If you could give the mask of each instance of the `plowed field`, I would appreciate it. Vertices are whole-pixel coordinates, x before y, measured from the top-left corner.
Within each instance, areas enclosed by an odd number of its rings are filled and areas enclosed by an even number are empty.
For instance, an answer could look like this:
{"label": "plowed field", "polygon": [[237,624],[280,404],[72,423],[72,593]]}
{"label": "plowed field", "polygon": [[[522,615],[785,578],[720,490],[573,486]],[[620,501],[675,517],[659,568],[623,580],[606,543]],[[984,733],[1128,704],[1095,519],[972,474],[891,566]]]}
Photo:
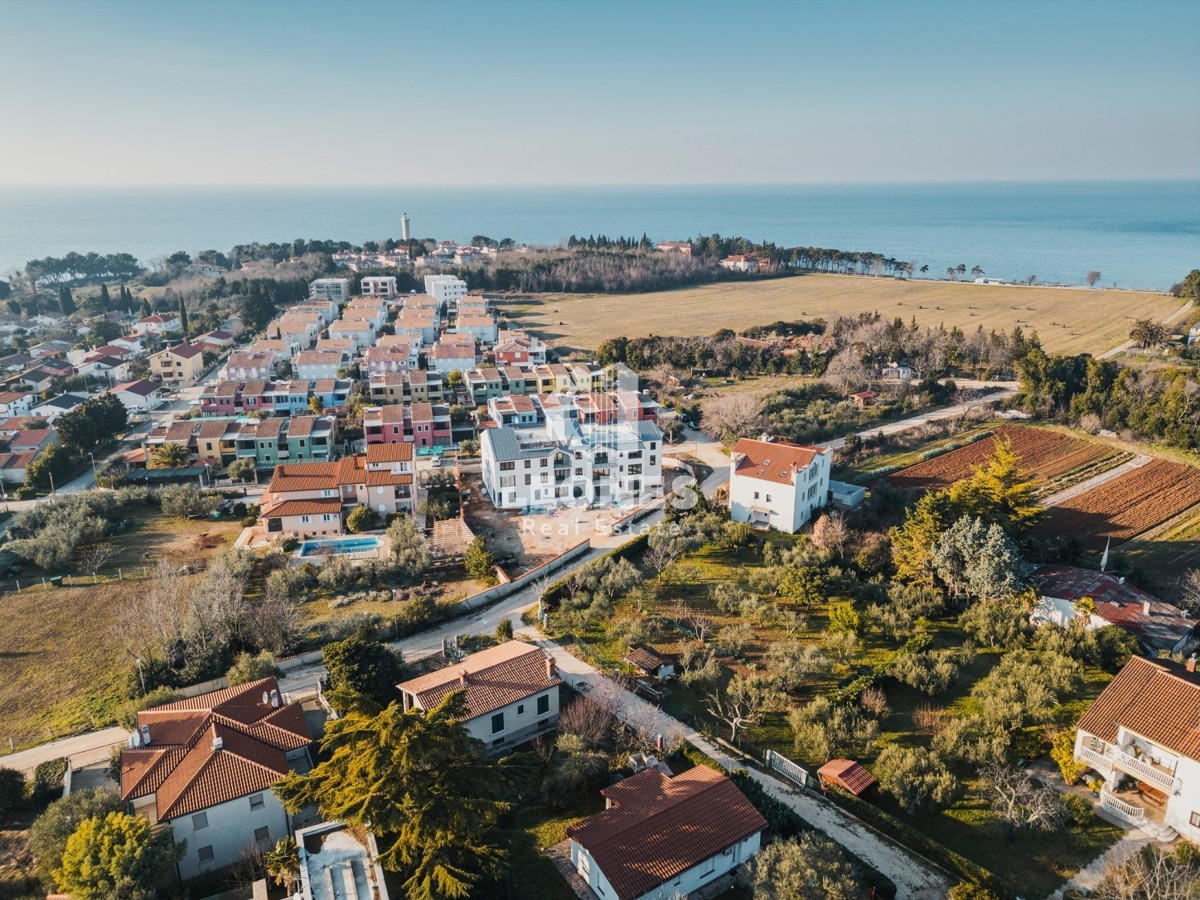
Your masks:
{"label": "plowed field", "polygon": [[970,475],[974,468],[984,463],[993,452],[998,437],[1006,438],[1019,458],[1022,469],[1048,481],[1085,466],[1091,467],[1107,457],[1116,459],[1117,453],[1103,444],[1077,438],[1055,431],[1020,425],[1005,425],[995,429],[994,435],[906,468],[887,477],[887,482],[904,489],[934,490],[943,489]]}
{"label": "plowed field", "polygon": [[1200,469],[1166,460],[1156,461],[1105,482],[1050,509],[1046,517],[1035,530],[1035,535],[1044,538],[1059,536],[1081,537],[1088,549],[1101,550],[1109,539],[1116,546],[1168,520],[1200,502]]}

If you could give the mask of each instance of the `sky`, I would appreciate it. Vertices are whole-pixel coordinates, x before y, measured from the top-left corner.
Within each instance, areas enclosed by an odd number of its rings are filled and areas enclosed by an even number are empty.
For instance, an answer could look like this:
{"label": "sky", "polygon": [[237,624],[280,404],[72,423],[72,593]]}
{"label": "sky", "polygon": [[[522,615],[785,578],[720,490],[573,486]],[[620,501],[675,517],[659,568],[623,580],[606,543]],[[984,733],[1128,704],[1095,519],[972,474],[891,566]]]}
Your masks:
{"label": "sky", "polygon": [[363,184],[435,185],[736,184],[1200,178],[1200,3],[1189,0],[1061,0],[704,2],[455,1],[451,3],[149,0],[0,0],[0,184],[196,185]]}

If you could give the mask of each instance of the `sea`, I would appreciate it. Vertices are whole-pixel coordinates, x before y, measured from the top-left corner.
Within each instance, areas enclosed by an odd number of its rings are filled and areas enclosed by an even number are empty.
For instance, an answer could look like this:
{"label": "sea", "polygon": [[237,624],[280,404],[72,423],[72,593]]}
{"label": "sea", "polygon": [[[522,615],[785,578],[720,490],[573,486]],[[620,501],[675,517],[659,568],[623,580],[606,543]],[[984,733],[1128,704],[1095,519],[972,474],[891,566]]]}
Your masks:
{"label": "sea", "polygon": [[1066,284],[1081,284],[1090,270],[1101,271],[1100,286],[1164,290],[1200,264],[1200,180],[1121,182],[1017,182],[845,185],[610,187],[85,187],[0,187],[0,277],[32,259],[72,252],[131,252],[145,265],[176,250],[228,249],[240,243],[319,238],[359,242],[401,236],[400,215],[408,213],[413,237],[466,242],[476,235],[546,246],[587,234],[648,236],[653,240],[680,240],[715,233],[777,243],[874,252],[930,267],[926,277],[945,278],[947,266],[980,266],[988,277]]}

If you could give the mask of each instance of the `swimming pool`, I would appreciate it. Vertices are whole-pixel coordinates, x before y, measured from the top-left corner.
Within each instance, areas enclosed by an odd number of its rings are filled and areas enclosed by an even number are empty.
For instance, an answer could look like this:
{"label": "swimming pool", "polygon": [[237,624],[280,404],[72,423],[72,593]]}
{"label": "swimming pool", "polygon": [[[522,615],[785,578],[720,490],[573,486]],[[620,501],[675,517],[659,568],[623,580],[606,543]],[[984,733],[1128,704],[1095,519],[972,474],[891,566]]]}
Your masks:
{"label": "swimming pool", "polygon": [[376,556],[384,544],[383,539],[377,536],[367,536],[365,537],[342,538],[323,540],[312,540],[303,542],[299,549],[299,557],[305,557],[335,555]]}

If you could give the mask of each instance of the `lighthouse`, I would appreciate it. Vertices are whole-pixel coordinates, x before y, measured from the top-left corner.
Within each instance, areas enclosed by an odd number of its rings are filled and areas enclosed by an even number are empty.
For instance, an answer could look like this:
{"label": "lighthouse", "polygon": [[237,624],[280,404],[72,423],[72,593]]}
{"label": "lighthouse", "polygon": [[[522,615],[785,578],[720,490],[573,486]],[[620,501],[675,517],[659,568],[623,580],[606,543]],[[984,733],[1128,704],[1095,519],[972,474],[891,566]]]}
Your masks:
{"label": "lighthouse", "polygon": [[406,245],[410,240],[410,226],[408,214],[404,213],[401,220],[402,228],[402,240]]}

